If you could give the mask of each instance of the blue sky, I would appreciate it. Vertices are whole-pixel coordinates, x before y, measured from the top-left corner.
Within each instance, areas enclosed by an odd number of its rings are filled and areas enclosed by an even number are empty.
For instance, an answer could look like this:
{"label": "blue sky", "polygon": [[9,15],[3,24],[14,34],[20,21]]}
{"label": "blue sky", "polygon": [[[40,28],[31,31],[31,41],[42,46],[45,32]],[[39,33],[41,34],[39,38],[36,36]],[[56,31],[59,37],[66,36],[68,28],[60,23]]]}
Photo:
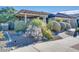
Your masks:
{"label": "blue sky", "polygon": [[[16,9],[19,10],[24,9],[29,10],[38,11],[51,12],[59,12],[64,11],[75,10],[79,10],[79,6],[12,6]],[[0,6],[1,9],[3,6]],[[5,6],[4,5],[4,7],[5,7]]]}

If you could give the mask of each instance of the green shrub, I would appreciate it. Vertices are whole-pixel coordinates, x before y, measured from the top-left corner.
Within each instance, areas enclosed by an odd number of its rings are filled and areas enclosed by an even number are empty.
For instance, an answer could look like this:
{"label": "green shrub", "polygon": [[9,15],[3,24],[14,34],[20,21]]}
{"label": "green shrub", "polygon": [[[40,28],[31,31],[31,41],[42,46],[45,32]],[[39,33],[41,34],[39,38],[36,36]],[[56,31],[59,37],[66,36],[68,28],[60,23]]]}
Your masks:
{"label": "green shrub", "polygon": [[15,21],[15,31],[21,31],[25,30],[26,26],[26,23],[23,21]]}
{"label": "green shrub", "polygon": [[47,38],[48,39],[53,39],[53,37],[52,32],[48,29],[46,24],[41,20],[39,19],[36,19],[32,20],[31,24],[41,28],[43,36]]}
{"label": "green shrub", "polygon": [[65,20],[62,18],[56,18],[55,20],[58,22],[63,22]]}
{"label": "green shrub", "polygon": [[42,28],[42,32],[43,36],[47,38],[48,39],[53,39],[53,37],[52,33],[49,29],[45,28]]}
{"label": "green shrub", "polygon": [[65,30],[66,28],[66,23],[64,22],[60,22],[61,28],[61,30]]}
{"label": "green shrub", "polygon": [[53,30],[53,25],[52,20],[50,20],[47,25],[48,29]]}
{"label": "green shrub", "polygon": [[26,30],[31,24],[32,26],[31,22],[32,21],[28,21],[26,24]]}
{"label": "green shrub", "polygon": [[56,21],[49,21],[47,27],[52,31],[56,31],[57,32],[61,31],[61,25]]}
{"label": "green shrub", "polygon": [[46,25],[42,20],[38,19],[33,19],[31,23],[33,25],[40,27],[45,27]]}
{"label": "green shrub", "polygon": [[66,23],[66,30],[71,28],[71,25],[68,23]]}
{"label": "green shrub", "polygon": [[54,21],[53,22],[53,30],[58,32],[61,31],[61,26],[58,22]]}
{"label": "green shrub", "polygon": [[76,31],[79,32],[79,28],[76,28]]}

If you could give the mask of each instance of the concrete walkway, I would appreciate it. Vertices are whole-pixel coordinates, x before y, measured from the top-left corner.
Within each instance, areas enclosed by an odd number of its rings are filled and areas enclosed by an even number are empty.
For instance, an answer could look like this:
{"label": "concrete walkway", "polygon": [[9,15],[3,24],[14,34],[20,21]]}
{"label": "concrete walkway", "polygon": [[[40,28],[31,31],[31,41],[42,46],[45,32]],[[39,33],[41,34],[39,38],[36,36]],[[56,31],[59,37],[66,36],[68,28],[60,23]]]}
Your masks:
{"label": "concrete walkway", "polygon": [[70,37],[72,36],[59,40],[53,41],[43,42],[45,43],[39,43],[34,45],[30,45],[25,47],[19,48],[15,50],[11,51],[12,52],[75,52],[79,51],[78,49],[73,48],[71,47],[77,44],[79,44],[79,39],[78,38]]}

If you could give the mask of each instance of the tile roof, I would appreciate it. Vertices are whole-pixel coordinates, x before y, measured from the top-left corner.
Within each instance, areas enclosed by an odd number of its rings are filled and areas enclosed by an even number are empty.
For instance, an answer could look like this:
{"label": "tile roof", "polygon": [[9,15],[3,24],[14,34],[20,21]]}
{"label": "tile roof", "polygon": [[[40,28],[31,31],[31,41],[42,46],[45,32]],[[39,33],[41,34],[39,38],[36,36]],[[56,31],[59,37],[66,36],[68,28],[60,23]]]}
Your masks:
{"label": "tile roof", "polygon": [[41,12],[28,10],[21,10],[17,12],[18,14],[21,13],[25,13],[36,14],[42,15],[46,15],[51,14],[46,12]]}

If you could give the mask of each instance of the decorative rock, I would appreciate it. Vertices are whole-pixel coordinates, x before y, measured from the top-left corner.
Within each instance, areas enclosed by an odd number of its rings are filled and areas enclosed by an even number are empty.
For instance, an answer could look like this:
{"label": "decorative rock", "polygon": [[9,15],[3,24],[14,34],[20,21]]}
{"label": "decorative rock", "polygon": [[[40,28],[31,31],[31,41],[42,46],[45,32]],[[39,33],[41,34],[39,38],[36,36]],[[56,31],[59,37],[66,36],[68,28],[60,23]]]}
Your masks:
{"label": "decorative rock", "polygon": [[34,38],[36,40],[42,40],[43,35],[42,34],[41,28],[40,28],[36,26],[32,26],[26,33],[26,37],[27,36]]}

